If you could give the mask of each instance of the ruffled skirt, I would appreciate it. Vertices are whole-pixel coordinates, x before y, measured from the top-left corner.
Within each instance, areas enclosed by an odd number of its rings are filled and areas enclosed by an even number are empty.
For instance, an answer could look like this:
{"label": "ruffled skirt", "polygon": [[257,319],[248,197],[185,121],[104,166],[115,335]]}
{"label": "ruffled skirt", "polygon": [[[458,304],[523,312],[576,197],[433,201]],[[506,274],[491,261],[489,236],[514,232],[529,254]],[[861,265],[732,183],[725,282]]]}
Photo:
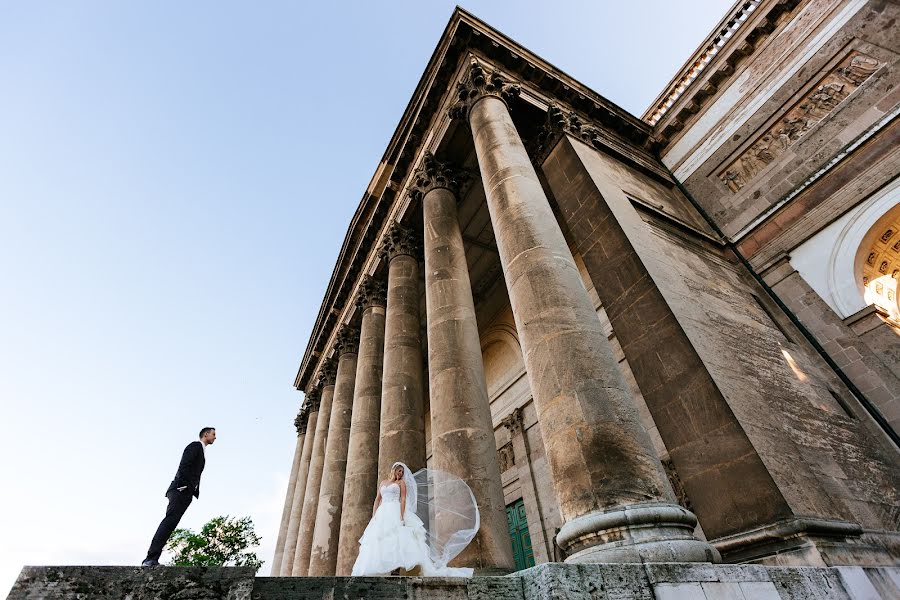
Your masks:
{"label": "ruffled skirt", "polygon": [[352,570],[352,576],[386,576],[399,567],[409,571],[419,567],[423,576],[448,576],[471,577],[473,570],[468,568],[435,567],[430,557],[424,524],[415,513],[405,515],[405,523],[401,521],[399,501],[384,501],[375,512],[359,541],[360,547],[358,556]]}

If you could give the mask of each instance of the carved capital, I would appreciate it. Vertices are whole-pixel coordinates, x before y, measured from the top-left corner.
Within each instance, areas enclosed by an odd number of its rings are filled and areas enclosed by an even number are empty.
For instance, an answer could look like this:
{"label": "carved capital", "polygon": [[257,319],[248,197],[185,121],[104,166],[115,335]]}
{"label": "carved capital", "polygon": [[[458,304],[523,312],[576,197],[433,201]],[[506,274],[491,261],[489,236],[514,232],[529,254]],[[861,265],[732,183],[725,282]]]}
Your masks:
{"label": "carved capital", "polygon": [[374,306],[384,307],[386,304],[386,286],[384,282],[366,274],[359,288],[356,300],[356,305],[362,310]]}
{"label": "carved capital", "polygon": [[301,408],[294,420],[294,425],[296,429],[298,436],[303,435],[306,429],[310,412],[308,404],[304,404]]}
{"label": "carved capital", "polygon": [[500,423],[509,431],[512,436],[524,432],[522,408],[516,408],[506,417]]}
{"label": "carved capital", "polygon": [[336,353],[338,357],[346,353],[357,353],[360,339],[360,331],[358,327],[346,325],[342,327],[338,334],[335,345]]}
{"label": "carved capital", "polygon": [[540,132],[535,138],[531,153],[537,162],[542,162],[546,155],[555,145],[558,140],[565,134],[569,134],[583,141],[590,146],[594,146],[602,140],[600,130],[587,124],[573,112],[569,111],[567,115],[558,105],[552,103],[548,106],[546,120]]}
{"label": "carved capital", "polygon": [[471,107],[480,99],[486,96],[493,96],[501,99],[509,107],[510,102],[520,94],[520,87],[505,80],[496,69],[492,69],[490,73],[486,72],[484,68],[474,57],[470,62],[466,75],[462,82],[457,84],[457,101],[449,110],[449,116],[453,119],[467,119]]}
{"label": "carved capital", "polygon": [[405,255],[418,258],[421,246],[418,238],[412,230],[395,221],[388,230],[382,242],[380,253],[389,261],[398,256]]}
{"label": "carved capital", "polygon": [[307,414],[310,414],[314,412],[318,412],[320,407],[321,393],[321,388],[318,386],[306,393],[304,406],[307,410]]}
{"label": "carved capital", "polygon": [[336,379],[337,363],[333,358],[330,357],[323,360],[320,367],[318,377],[318,382],[320,387],[323,387],[335,384]]}
{"label": "carved capital", "polygon": [[454,166],[447,162],[438,161],[431,152],[426,152],[421,164],[414,174],[410,194],[413,199],[421,201],[427,193],[435,189],[443,188],[449,190],[456,196],[457,200],[461,199],[463,188],[471,179],[471,175],[463,169]]}

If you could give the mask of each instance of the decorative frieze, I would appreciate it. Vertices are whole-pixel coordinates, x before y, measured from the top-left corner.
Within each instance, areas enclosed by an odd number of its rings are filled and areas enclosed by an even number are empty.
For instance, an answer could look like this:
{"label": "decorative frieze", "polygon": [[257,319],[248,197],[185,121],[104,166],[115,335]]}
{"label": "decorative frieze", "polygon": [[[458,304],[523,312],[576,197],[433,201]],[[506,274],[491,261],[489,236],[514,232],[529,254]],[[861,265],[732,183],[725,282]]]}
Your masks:
{"label": "decorative frieze", "polygon": [[878,60],[859,52],[853,52],[829,73],[823,77],[813,89],[799,101],[777,122],[756,139],[749,147],[720,172],[719,177],[733,193],[737,193],[814,126],[834,111],[837,106],[877,71],[881,64]]}
{"label": "decorative frieze", "polygon": [[438,161],[431,152],[426,152],[421,164],[414,174],[410,191],[410,195],[414,200],[421,201],[427,193],[435,189],[444,188],[452,192],[458,199],[462,198],[463,187],[473,178],[466,170],[457,167],[448,162]]}
{"label": "decorative frieze", "polygon": [[380,254],[389,261],[398,256],[403,255],[411,256],[418,259],[421,252],[421,243],[414,231],[406,227],[395,221],[388,230],[382,242],[380,250]]}
{"label": "decorative frieze", "polygon": [[480,99],[486,96],[495,96],[504,101],[508,108],[511,101],[520,95],[520,87],[505,80],[496,69],[492,69],[488,74],[478,60],[473,58],[470,62],[466,76],[463,81],[457,84],[457,101],[449,110],[449,116],[453,119],[467,120],[469,109]]}
{"label": "decorative frieze", "polygon": [[374,306],[384,307],[386,304],[386,286],[384,282],[369,275],[366,275],[359,287],[356,300],[356,306],[362,310]]}

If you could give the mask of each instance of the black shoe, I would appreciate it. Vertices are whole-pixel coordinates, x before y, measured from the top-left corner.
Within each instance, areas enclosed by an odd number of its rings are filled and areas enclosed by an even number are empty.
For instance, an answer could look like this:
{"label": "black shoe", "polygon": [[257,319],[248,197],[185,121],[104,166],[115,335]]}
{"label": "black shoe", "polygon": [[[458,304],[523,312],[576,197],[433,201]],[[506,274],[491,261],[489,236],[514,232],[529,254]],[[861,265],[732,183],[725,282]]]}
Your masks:
{"label": "black shoe", "polygon": [[143,567],[148,567],[159,566],[159,562],[157,560],[147,559],[141,563],[142,568]]}

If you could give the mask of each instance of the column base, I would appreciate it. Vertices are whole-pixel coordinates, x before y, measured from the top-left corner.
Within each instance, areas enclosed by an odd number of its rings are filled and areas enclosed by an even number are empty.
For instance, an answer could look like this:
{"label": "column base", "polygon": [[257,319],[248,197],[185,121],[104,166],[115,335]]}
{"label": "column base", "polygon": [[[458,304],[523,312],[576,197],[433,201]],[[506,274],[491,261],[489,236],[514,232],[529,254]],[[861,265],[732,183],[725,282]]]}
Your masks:
{"label": "column base", "polygon": [[566,563],[633,563],[656,562],[722,562],[719,553],[711,544],[694,537],[693,532],[698,520],[691,512],[678,505],[663,503],[648,503],[614,508],[607,511],[590,513],[567,522],[557,536],[557,542],[567,553]]}

